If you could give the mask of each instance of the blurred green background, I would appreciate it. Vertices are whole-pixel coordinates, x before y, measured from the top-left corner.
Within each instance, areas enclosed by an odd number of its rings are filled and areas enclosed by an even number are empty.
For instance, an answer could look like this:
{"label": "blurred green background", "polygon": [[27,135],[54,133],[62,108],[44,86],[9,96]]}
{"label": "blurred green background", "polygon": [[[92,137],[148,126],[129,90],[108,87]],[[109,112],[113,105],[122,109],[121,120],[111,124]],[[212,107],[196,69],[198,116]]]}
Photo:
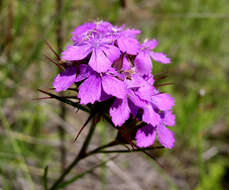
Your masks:
{"label": "blurred green background", "polygon": [[[59,22],[63,31],[63,48],[70,43],[71,33],[76,26],[88,21],[103,19],[118,25],[125,24],[129,27],[134,27],[142,30],[141,39],[148,38],[156,38],[159,42],[158,51],[166,52],[172,60],[172,64],[168,65],[155,64],[153,69],[155,73],[167,71],[169,76],[166,82],[174,82],[171,86],[161,87],[161,91],[166,91],[172,94],[176,101],[175,112],[177,116],[177,123],[173,130],[177,139],[175,148],[171,151],[165,150],[155,153],[159,161],[165,166],[166,170],[160,169],[155,163],[138,153],[127,155],[122,155],[107,166],[102,167],[81,178],[66,189],[115,189],[149,190],[153,189],[214,190],[229,189],[229,85],[229,12],[229,0],[128,0],[124,1],[116,0],[63,0],[61,10],[57,10],[58,0],[0,0],[0,7],[0,115],[0,189],[42,189],[42,179],[44,167],[49,166],[49,177],[51,181],[57,177],[60,171],[60,143],[57,125],[64,125],[66,133],[65,143],[67,151],[67,162],[71,161],[80,146],[72,143],[76,132],[85,118],[85,113],[76,113],[68,106],[66,119],[61,118],[59,104],[53,100],[46,100],[38,101],[33,99],[44,96],[38,93],[37,88],[46,88],[51,87],[53,78],[57,72],[56,66],[44,59],[44,54],[53,55],[45,44],[45,40],[49,41],[56,50],[57,48],[57,29]],[[103,123],[101,125],[94,143],[100,144],[106,142],[112,132]],[[81,173],[100,160],[104,160],[108,156],[100,156],[83,163],[74,173]]]}

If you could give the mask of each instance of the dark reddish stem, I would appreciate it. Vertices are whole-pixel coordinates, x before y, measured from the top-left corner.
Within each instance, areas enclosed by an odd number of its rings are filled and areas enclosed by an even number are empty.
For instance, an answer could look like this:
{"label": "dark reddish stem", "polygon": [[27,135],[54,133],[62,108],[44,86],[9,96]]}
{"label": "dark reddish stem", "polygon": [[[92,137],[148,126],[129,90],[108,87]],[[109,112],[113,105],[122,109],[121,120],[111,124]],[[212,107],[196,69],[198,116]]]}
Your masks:
{"label": "dark reddish stem", "polygon": [[53,48],[50,43],[46,40],[45,41],[46,45],[48,46],[51,51],[55,54],[56,58],[58,61],[61,60],[59,55]]}
{"label": "dark reddish stem", "polygon": [[54,63],[60,70],[61,71],[63,72],[65,70],[64,67],[57,62],[46,55],[44,55],[46,59],[52,63]]}
{"label": "dark reddish stem", "polygon": [[82,127],[81,127],[74,140],[75,143],[76,141],[83,130],[87,125],[93,117],[94,115],[95,114],[91,114],[86,121]]}

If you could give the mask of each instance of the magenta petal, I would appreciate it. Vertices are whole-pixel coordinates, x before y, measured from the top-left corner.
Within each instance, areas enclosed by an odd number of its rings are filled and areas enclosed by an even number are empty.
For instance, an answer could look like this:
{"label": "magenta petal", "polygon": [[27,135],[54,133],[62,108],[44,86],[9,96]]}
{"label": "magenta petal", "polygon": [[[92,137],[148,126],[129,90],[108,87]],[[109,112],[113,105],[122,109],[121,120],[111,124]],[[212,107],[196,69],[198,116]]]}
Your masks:
{"label": "magenta petal", "polygon": [[117,40],[118,44],[118,45],[121,51],[131,55],[136,55],[138,53],[139,49],[140,46],[138,41],[136,39],[127,37],[121,37]]}
{"label": "magenta petal", "polygon": [[133,74],[132,76],[132,80],[127,80],[125,81],[127,85],[128,88],[137,88],[138,86],[138,90],[135,91],[136,96],[137,95],[143,100],[151,101],[152,96],[154,93],[154,87],[142,77],[136,74]]}
{"label": "magenta petal", "polygon": [[153,59],[158,62],[162,63],[167,64],[171,62],[170,58],[168,58],[166,54],[159,52],[151,52],[150,54],[152,58]]}
{"label": "magenta petal", "polygon": [[136,134],[136,142],[138,147],[148,147],[152,145],[153,144],[154,144],[155,139],[156,135],[156,131],[154,127],[150,125],[147,125],[139,129],[138,130]]}
{"label": "magenta petal", "polygon": [[173,111],[165,111],[165,113],[163,114],[165,114],[163,119],[163,123],[168,126],[174,126],[176,122],[175,119],[175,115],[171,112]]}
{"label": "magenta petal", "polygon": [[72,33],[73,35],[72,40],[75,42],[79,42],[83,36],[83,34],[87,32],[96,28],[96,24],[94,23],[86,23],[82,25],[81,25],[76,28],[75,29]]}
{"label": "magenta petal", "polygon": [[99,102],[102,102],[108,100],[110,98],[112,98],[112,96],[105,93],[103,89],[101,89],[101,96]]}
{"label": "magenta petal", "polygon": [[105,56],[104,52],[100,49],[94,49],[92,53],[91,57],[89,61],[89,65],[90,65],[92,69],[99,73],[104,72],[106,72],[111,66],[112,62]]}
{"label": "magenta petal", "polygon": [[142,116],[142,120],[148,124],[150,124],[154,126],[158,125],[161,121],[160,115],[159,114],[155,112],[151,104],[146,104],[148,105],[143,108],[144,112]]}
{"label": "magenta petal", "polygon": [[99,101],[101,96],[101,80],[99,76],[97,75],[92,75],[80,85],[79,89],[78,98],[80,98],[80,103],[85,105],[89,103],[93,103],[92,104],[96,101]]}
{"label": "magenta petal", "polygon": [[144,47],[146,47],[150,49],[154,49],[158,44],[157,40],[155,39],[151,40],[149,40],[145,41],[142,45]]}
{"label": "magenta petal", "polygon": [[113,26],[112,25],[112,24],[106,21],[100,21],[95,24],[97,24],[96,29],[98,31],[102,33],[102,32],[105,33],[111,31]]}
{"label": "magenta petal", "polygon": [[128,79],[124,82],[127,84],[127,88],[136,88],[140,87],[146,83],[146,81],[140,76],[136,74],[134,74],[131,76],[131,80]]}
{"label": "magenta petal", "polygon": [[122,70],[127,71],[131,69],[131,63],[128,59],[126,55],[123,56]]}
{"label": "magenta petal", "polygon": [[151,101],[154,90],[154,87],[152,86],[148,83],[147,84],[139,88],[137,92],[135,93],[140,97],[142,97],[140,98],[147,101]]}
{"label": "magenta petal", "polygon": [[136,71],[141,74],[145,74],[147,75],[151,73],[152,73],[152,62],[150,57],[147,53],[141,52],[136,56],[134,63],[136,67]]}
{"label": "magenta petal", "polygon": [[132,29],[127,29],[123,31],[122,34],[123,36],[128,37],[134,38],[142,32],[140,30]]}
{"label": "magenta petal", "polygon": [[70,67],[68,68],[63,72],[62,72],[56,76],[54,80],[53,85],[57,93],[58,92],[63,91],[68,89],[75,81],[76,75],[76,68],[74,67]]}
{"label": "magenta petal", "polygon": [[151,85],[155,84],[154,83],[154,78],[152,74],[150,74],[144,77],[147,82]]}
{"label": "magenta petal", "polygon": [[139,97],[139,96],[135,94],[132,90],[128,89],[128,95],[129,99],[133,102],[134,105],[140,108],[144,108],[147,104],[146,101],[145,101],[140,98]]}
{"label": "magenta petal", "polygon": [[124,82],[112,76],[108,75],[104,75],[102,78],[102,82],[103,90],[108,94],[116,97],[121,99],[125,98],[127,94],[127,90],[125,85]]}
{"label": "magenta petal", "polygon": [[128,100],[128,104],[130,109],[130,111],[133,116],[133,118],[136,118],[139,110],[140,108],[135,105],[131,100]]}
{"label": "magenta petal", "polygon": [[122,100],[120,99],[116,99],[110,109],[110,115],[112,118],[113,123],[117,126],[122,126],[123,123],[129,118],[130,110],[128,106],[127,100],[126,98]]}
{"label": "magenta petal", "polygon": [[92,71],[92,70],[89,66],[85,64],[81,64],[77,69],[77,73],[76,77],[75,82],[78,82],[83,80],[87,78],[88,78]]}
{"label": "magenta petal", "polygon": [[152,96],[152,98],[151,102],[155,105],[161,110],[164,111],[172,109],[172,108],[175,104],[174,102],[174,98],[172,98],[169,94],[163,93],[164,94],[160,94]]}
{"label": "magenta petal", "polygon": [[65,51],[62,52],[62,59],[69,61],[81,60],[85,58],[91,51],[90,47],[87,45],[82,45],[80,46],[68,46]]}
{"label": "magenta petal", "polygon": [[110,45],[106,45],[106,46],[102,48],[102,49],[111,62],[113,62],[119,58],[121,54],[119,48],[115,47],[117,46]]}
{"label": "magenta petal", "polygon": [[165,148],[169,148],[170,149],[174,146],[175,140],[173,133],[174,132],[172,132],[167,128],[163,125],[161,124],[162,125],[158,125],[157,128],[157,133],[159,141]]}
{"label": "magenta petal", "polygon": [[112,66],[107,72],[108,75],[113,76],[120,80],[124,81],[125,79],[125,75],[122,73],[117,72]]}

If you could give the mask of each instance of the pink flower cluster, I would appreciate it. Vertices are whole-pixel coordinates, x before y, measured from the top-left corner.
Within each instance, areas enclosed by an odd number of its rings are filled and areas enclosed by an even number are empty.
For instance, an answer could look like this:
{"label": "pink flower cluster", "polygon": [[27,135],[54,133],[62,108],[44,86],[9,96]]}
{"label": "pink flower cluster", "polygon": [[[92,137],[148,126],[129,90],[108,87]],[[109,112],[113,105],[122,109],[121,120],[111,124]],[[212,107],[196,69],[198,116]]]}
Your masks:
{"label": "pink flower cluster", "polygon": [[175,125],[175,115],[171,112],[174,105],[174,100],[169,94],[159,92],[154,85],[154,77],[152,73],[152,66],[157,62],[165,64],[170,63],[170,59],[163,53],[154,51],[158,43],[155,39],[151,40],[145,40],[142,44],[138,41],[137,36],[141,31],[134,29],[126,29],[124,25],[120,27],[114,26],[108,22],[101,21],[99,22],[93,22],[84,24],[76,28],[73,33],[73,44],[67,47],[62,53],[62,59],[66,61],[67,65],[64,71],[56,76],[53,85],[57,92],[66,90],[75,83],[79,86],[77,95],[82,105],[93,104],[96,102],[105,102],[111,98],[113,102],[110,107],[109,114],[115,126],[121,126],[130,118],[138,120],[145,123],[144,127],[139,128],[136,134],[136,138],[137,146],[142,147],[146,147],[150,146],[154,143],[156,136],[162,145],[167,148],[173,148],[175,140],[173,134],[168,128]]}

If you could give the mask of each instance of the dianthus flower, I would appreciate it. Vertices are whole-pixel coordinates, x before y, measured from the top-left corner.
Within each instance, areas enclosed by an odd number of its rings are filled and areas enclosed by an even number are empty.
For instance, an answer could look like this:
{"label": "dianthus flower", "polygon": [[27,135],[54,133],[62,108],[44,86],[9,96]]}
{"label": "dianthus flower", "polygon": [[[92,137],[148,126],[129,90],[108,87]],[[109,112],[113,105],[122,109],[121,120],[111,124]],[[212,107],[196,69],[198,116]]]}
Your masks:
{"label": "dianthus flower", "polygon": [[75,83],[78,87],[78,92],[77,96],[80,100],[80,103],[84,105],[93,104],[97,102],[103,103],[108,105],[109,109],[106,114],[110,117],[114,125],[119,128],[123,126],[130,119],[142,122],[144,124],[137,128],[136,137],[136,142],[138,147],[147,147],[153,144],[157,135],[160,143],[167,148],[173,148],[175,140],[173,133],[166,127],[175,125],[175,115],[171,113],[174,105],[174,100],[169,94],[160,92],[155,86],[154,81],[154,77],[152,73],[152,61],[166,64],[170,63],[170,59],[163,53],[153,51],[158,43],[156,40],[146,40],[141,44],[137,38],[141,31],[134,29],[126,29],[124,25],[120,27],[114,26],[108,22],[101,21],[99,22],[93,22],[84,24],[76,28],[73,33],[73,44],[67,47],[62,53],[62,59],[66,61],[65,70],[56,76],[54,80],[53,85],[57,92],[64,91],[71,87]]}

